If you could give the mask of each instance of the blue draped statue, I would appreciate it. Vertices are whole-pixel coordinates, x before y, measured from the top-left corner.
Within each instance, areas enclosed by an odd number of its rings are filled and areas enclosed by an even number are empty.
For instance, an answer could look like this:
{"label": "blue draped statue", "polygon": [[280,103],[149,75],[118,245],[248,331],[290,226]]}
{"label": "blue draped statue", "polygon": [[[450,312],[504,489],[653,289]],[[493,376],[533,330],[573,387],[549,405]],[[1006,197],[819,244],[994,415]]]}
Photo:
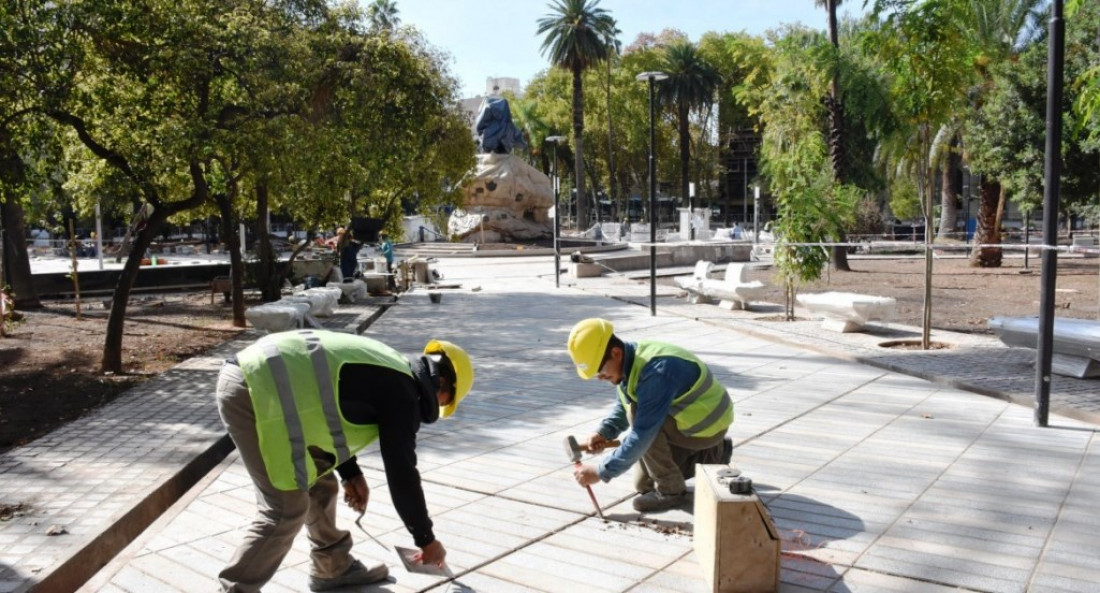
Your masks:
{"label": "blue draped statue", "polygon": [[527,146],[520,130],[514,125],[507,100],[500,97],[489,97],[484,100],[476,121],[475,128],[478,136],[479,152],[484,153],[509,154],[516,146],[523,148]]}

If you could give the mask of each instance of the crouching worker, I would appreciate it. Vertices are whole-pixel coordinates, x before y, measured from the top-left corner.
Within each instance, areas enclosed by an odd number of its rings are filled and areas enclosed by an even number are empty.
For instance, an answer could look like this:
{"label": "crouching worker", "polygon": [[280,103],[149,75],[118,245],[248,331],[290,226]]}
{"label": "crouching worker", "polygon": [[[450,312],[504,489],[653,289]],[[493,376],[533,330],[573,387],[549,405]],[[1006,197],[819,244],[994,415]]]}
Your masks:
{"label": "crouching worker", "polygon": [[637,462],[634,484],[639,495],[632,500],[635,511],[650,512],[681,506],[689,502],[685,481],[695,475],[695,464],[728,464],[732,454],[732,442],[725,434],[733,419],[733,404],[724,387],[718,383],[705,363],[682,347],[656,341],[624,342],[614,334],[612,323],[604,319],[590,318],[575,324],[568,339],[568,350],[581,378],[587,380],[595,377],[617,386],[617,400],[613,409],[586,442],[592,452],[604,450],[608,442],[629,429],[620,446],[597,465],[580,465],[574,469],[575,479],[583,485],[606,482],[624,473]]}
{"label": "crouching worker", "polygon": [[419,562],[442,566],[447,552],[434,536],[417,467],[415,440],[420,425],[451,415],[473,384],[473,370],[466,352],[447,341],[431,340],[421,355],[406,357],[383,343],[365,337],[329,331],[297,330],[267,335],[241,351],[220,370],[216,394],[219,413],[257,490],[258,513],[229,565],[218,575],[224,591],[258,592],[276,572],[302,526],[306,526],[311,547],[310,590],[317,591],[381,581],[389,575],[385,563],[369,569],[350,555],[352,537],[334,524],[340,487],[333,470],[341,477],[345,502],[359,513],[365,512],[370,492],[354,455],[377,438],[394,507],[420,550]]}

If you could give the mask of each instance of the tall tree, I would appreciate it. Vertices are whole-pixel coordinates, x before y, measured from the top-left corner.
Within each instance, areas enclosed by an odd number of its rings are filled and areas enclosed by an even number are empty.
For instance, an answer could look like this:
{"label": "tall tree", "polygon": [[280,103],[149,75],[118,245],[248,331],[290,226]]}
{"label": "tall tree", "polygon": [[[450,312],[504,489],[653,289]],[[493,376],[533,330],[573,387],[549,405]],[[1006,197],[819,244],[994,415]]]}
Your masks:
{"label": "tall tree", "polygon": [[891,144],[900,151],[896,159],[917,163],[914,168],[925,221],[925,277],[922,338],[922,348],[930,348],[933,221],[934,217],[932,198],[934,184],[931,157],[933,140],[937,132],[965,102],[969,79],[972,73],[960,7],[955,0],[926,0],[922,2],[879,0],[874,12],[876,17],[894,4],[893,9],[876,30],[868,32],[864,38],[864,45],[880,58],[891,78],[891,97],[900,125],[895,138],[905,138]]}
{"label": "tall tree", "polygon": [[[830,162],[835,181],[839,184],[848,182],[844,169],[844,123],[843,104],[840,92],[840,52],[837,9],[843,0],[815,0],[815,4],[825,8],[827,19],[827,35],[834,54],[830,70],[829,89],[825,102],[828,110],[829,128],[828,140],[829,144]],[[833,246],[832,251],[832,261],[835,268],[844,271],[851,271],[847,259],[847,249],[843,246]],[[837,238],[839,243],[846,243],[846,233],[842,232]]]}
{"label": "tall tree", "polygon": [[680,161],[680,182],[681,199],[686,201],[689,197],[691,136],[690,131],[690,117],[692,110],[709,106],[713,103],[715,93],[721,82],[718,72],[702,55],[692,42],[682,41],[666,46],[663,51],[661,68],[669,77],[659,88],[662,103],[670,104],[674,108],[676,115]]}
{"label": "tall tree", "polygon": [[376,32],[383,31],[392,31],[398,27],[400,23],[400,19],[398,15],[399,11],[394,0],[373,0],[367,10],[367,16],[371,30]]}
{"label": "tall tree", "polygon": [[577,219],[582,229],[588,226],[587,199],[585,190],[583,146],[584,117],[583,72],[590,67],[609,58],[609,47],[605,40],[614,36],[615,22],[607,11],[599,7],[599,0],[556,0],[550,6],[552,13],[538,20],[537,35],[545,35],[541,48],[542,53],[548,57],[552,65],[571,71],[573,79],[572,88],[574,147],[574,170],[577,201]]}
{"label": "tall tree", "polygon": [[[964,128],[963,143],[968,153],[971,141],[965,134],[982,115],[991,94],[996,90],[992,73],[999,65],[1016,60],[1018,55],[1042,29],[1039,11],[1046,0],[968,0],[966,20],[970,22],[969,38],[975,50],[974,67],[981,81],[971,91],[972,98],[968,115],[970,122]],[[971,254],[971,265],[983,267],[1001,267],[1003,253],[1001,247],[992,247],[1001,243],[1000,220],[1007,196],[1005,189],[997,175],[985,174],[980,176],[979,201],[975,242],[979,245]],[[1019,130],[1010,128],[1005,121],[998,124],[1007,137],[1014,137]],[[982,166],[971,166],[971,172],[982,172]]]}
{"label": "tall tree", "polygon": [[614,156],[615,146],[613,128],[612,75],[613,58],[621,53],[621,43],[617,37],[621,32],[617,27],[617,23],[612,19],[610,35],[607,40],[609,55],[606,61],[607,68],[606,73],[606,100],[608,132],[608,198],[617,209],[621,210],[616,193]]}

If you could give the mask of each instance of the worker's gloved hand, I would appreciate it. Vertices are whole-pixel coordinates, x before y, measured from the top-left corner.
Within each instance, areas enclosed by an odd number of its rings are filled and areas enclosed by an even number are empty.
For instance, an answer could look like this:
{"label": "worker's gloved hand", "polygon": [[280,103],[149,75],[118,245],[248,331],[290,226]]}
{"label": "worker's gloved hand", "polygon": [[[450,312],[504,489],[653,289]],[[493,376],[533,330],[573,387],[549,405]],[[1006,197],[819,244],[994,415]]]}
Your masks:
{"label": "worker's gloved hand", "polygon": [[589,436],[586,443],[586,447],[589,453],[594,454],[601,452],[607,447],[608,440],[599,433],[594,433]]}
{"label": "worker's gloved hand", "polygon": [[444,563],[446,552],[442,544],[437,540],[433,540],[432,542],[423,547],[419,553],[418,557],[414,556],[414,560],[426,565],[442,566]]}
{"label": "worker's gloved hand", "polygon": [[361,513],[365,511],[369,497],[369,489],[363,475],[359,475],[343,482],[344,496],[345,502],[353,509],[357,512]]}
{"label": "worker's gloved hand", "polygon": [[600,481],[598,470],[594,465],[578,464],[574,466],[574,476],[576,481],[583,486],[591,485]]}

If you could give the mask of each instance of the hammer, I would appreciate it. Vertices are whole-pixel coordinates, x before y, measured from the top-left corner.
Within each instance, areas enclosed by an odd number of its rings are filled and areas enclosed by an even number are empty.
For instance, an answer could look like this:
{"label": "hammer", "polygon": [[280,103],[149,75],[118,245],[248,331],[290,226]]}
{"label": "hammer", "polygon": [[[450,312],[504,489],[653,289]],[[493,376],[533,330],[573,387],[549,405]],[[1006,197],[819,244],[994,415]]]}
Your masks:
{"label": "hammer", "polygon": [[[574,436],[570,435],[565,438],[564,445],[570,460],[574,465],[574,467],[581,465],[581,457],[582,449]],[[602,519],[604,518],[602,511],[595,497],[590,485],[585,484],[585,487],[592,502],[595,508],[597,516]]]}

